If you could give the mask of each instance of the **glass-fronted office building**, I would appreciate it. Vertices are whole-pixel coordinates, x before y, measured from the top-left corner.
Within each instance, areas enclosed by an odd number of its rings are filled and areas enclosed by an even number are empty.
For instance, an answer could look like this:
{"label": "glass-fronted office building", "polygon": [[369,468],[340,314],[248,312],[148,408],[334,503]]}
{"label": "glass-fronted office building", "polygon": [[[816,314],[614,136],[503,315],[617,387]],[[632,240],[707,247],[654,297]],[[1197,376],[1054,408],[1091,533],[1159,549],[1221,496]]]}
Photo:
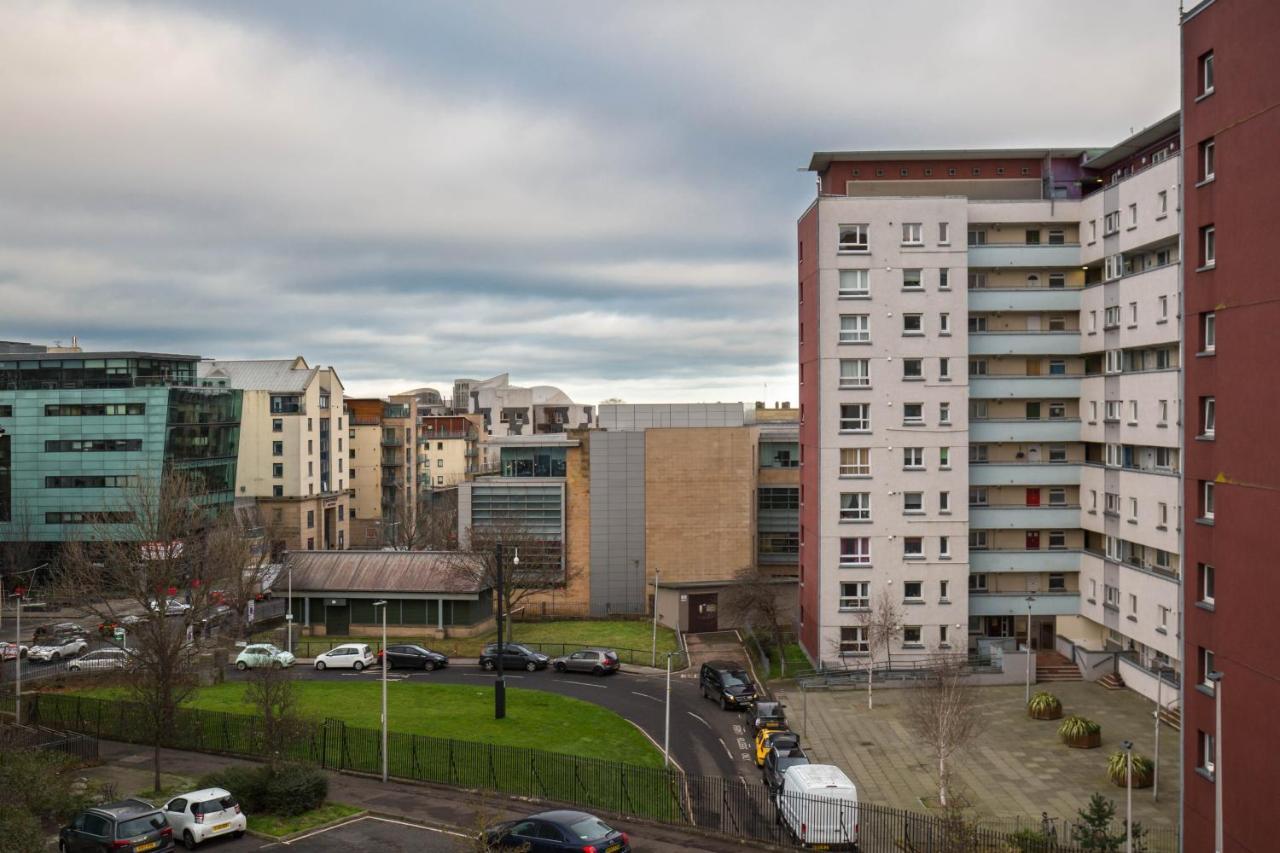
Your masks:
{"label": "glass-fronted office building", "polygon": [[0,343],[0,539],[45,542],[79,541],[90,538],[105,524],[114,524],[121,538],[132,534],[128,512],[129,488],[141,482],[158,483],[167,466],[189,474],[200,503],[213,509],[233,503],[241,408],[240,390],[195,387],[198,356],[126,352],[7,352]]}

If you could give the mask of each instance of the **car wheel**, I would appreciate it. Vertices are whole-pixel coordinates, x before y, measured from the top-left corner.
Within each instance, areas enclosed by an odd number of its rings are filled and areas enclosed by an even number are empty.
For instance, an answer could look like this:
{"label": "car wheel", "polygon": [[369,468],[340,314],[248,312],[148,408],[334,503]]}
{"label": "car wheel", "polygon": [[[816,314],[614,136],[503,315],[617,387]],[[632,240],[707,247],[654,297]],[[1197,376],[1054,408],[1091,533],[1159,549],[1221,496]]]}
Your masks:
{"label": "car wheel", "polygon": [[353,671],[359,672],[364,669],[364,665],[362,661],[357,661],[353,663]]}
{"label": "car wheel", "polygon": [[594,667],[593,672],[594,675],[601,676],[605,674],[605,670],[600,666],[598,665]]}
{"label": "car wheel", "polygon": [[54,651],[50,659],[55,662],[60,660],[61,656],[60,652]]}
{"label": "car wheel", "polygon": [[319,671],[324,671],[326,667],[325,663],[322,661],[316,661],[314,665],[315,669]]}
{"label": "car wheel", "polygon": [[559,662],[554,665],[555,670],[560,673],[566,672],[566,664]]}
{"label": "car wheel", "polygon": [[525,666],[526,670],[530,672],[534,672],[537,668],[536,662],[532,661],[528,661]]}
{"label": "car wheel", "polygon": [[242,661],[240,661],[235,664],[237,670],[244,672],[248,667],[246,663]]}
{"label": "car wheel", "polygon": [[436,667],[436,663],[432,660],[429,659],[424,662],[423,669],[424,671],[429,672],[433,671]]}
{"label": "car wheel", "polygon": [[184,830],[183,835],[183,843],[186,849],[191,850],[196,849],[197,844],[190,830]]}
{"label": "car wheel", "polygon": [[490,660],[482,660],[481,663],[482,668],[486,670],[491,671],[495,669],[495,665],[494,661]]}
{"label": "car wheel", "polygon": [[243,830],[238,830],[233,832],[233,838],[238,839],[242,838],[245,834]]}
{"label": "car wheel", "polygon": [[272,668],[278,670],[282,668],[282,663],[278,660],[272,661]]}
{"label": "car wheel", "polygon": [[726,700],[722,696],[719,701],[720,708],[723,710],[728,710],[728,705]]}
{"label": "car wheel", "polygon": [[70,853],[69,849],[65,842],[60,840],[58,846],[59,853]]}

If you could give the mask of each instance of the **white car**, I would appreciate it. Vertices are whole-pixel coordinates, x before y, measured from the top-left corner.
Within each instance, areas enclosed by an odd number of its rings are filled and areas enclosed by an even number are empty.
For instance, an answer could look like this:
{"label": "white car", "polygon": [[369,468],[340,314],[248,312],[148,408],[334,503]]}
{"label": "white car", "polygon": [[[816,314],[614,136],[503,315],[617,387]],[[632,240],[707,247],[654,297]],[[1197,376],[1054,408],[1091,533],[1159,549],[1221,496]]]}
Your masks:
{"label": "white car", "polygon": [[68,669],[72,671],[90,670],[95,671],[115,670],[124,669],[129,664],[130,656],[128,650],[112,647],[94,650],[69,662]]}
{"label": "white car", "polygon": [[236,668],[241,671],[258,667],[273,666],[277,668],[286,668],[292,666],[295,661],[294,655],[286,651],[281,650],[270,644],[250,644],[237,657],[235,663]]}
{"label": "white car", "polygon": [[162,807],[176,838],[180,838],[188,850],[211,838],[230,834],[239,839],[246,831],[247,821],[234,795],[222,788],[208,788],[180,795],[171,800]]}
{"label": "white car", "polygon": [[36,645],[30,648],[27,656],[29,660],[38,661],[58,661],[64,658],[74,657],[88,649],[88,643],[83,638],[75,637],[66,637],[53,640],[47,643]]}
{"label": "white car", "polygon": [[29,649],[27,645],[17,645],[11,642],[0,642],[0,661],[12,660],[19,656],[26,659]]}
{"label": "white car", "polygon": [[376,659],[367,644],[346,644],[325,652],[316,657],[314,664],[315,669],[322,670],[329,668],[351,668],[358,672],[368,667],[375,665]]}
{"label": "white car", "polygon": [[[170,598],[165,601],[164,610],[164,616],[181,616],[191,609],[191,605],[178,598]],[[149,604],[151,611],[159,611],[159,606],[154,599]]]}

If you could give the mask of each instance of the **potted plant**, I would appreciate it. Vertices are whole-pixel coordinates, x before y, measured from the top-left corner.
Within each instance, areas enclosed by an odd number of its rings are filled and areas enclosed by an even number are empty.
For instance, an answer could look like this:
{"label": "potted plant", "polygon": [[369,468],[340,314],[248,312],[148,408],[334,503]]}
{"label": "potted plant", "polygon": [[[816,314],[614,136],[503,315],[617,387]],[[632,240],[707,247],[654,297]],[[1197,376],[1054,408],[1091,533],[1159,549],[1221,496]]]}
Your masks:
{"label": "potted plant", "polygon": [[1095,722],[1083,717],[1073,715],[1065,718],[1059,728],[1058,733],[1066,745],[1073,748],[1098,748],[1101,744],[1101,726]]}
{"label": "potted plant", "polygon": [[1052,694],[1044,691],[1040,691],[1034,694],[1028,702],[1027,709],[1028,714],[1032,719],[1047,720],[1059,719],[1062,715],[1063,710],[1060,700]]}
{"label": "potted plant", "polygon": [[[1132,753],[1132,788],[1147,788],[1153,784],[1154,764],[1148,757],[1137,753]],[[1110,754],[1107,765],[1107,775],[1114,784],[1120,787],[1126,787],[1126,760],[1128,753],[1122,749]]]}

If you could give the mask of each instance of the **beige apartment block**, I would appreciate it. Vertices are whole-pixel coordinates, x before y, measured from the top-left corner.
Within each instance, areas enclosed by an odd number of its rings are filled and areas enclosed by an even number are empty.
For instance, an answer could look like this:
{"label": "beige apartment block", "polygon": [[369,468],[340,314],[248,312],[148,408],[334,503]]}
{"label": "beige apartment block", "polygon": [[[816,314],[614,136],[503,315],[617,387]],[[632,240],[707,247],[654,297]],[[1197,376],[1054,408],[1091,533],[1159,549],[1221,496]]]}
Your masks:
{"label": "beige apartment block", "polygon": [[421,417],[418,426],[418,487],[422,490],[454,487],[460,483],[479,474],[491,472],[492,467],[486,467],[483,461],[483,446],[485,435],[483,414],[462,414],[458,415],[430,415]]}
{"label": "beige apartment block", "polygon": [[352,537],[358,547],[371,548],[396,544],[397,525],[411,522],[416,505],[416,477],[418,437],[418,401],[415,395],[397,395],[386,399],[352,399],[347,401],[349,447],[347,454],[351,473],[352,503]]}

